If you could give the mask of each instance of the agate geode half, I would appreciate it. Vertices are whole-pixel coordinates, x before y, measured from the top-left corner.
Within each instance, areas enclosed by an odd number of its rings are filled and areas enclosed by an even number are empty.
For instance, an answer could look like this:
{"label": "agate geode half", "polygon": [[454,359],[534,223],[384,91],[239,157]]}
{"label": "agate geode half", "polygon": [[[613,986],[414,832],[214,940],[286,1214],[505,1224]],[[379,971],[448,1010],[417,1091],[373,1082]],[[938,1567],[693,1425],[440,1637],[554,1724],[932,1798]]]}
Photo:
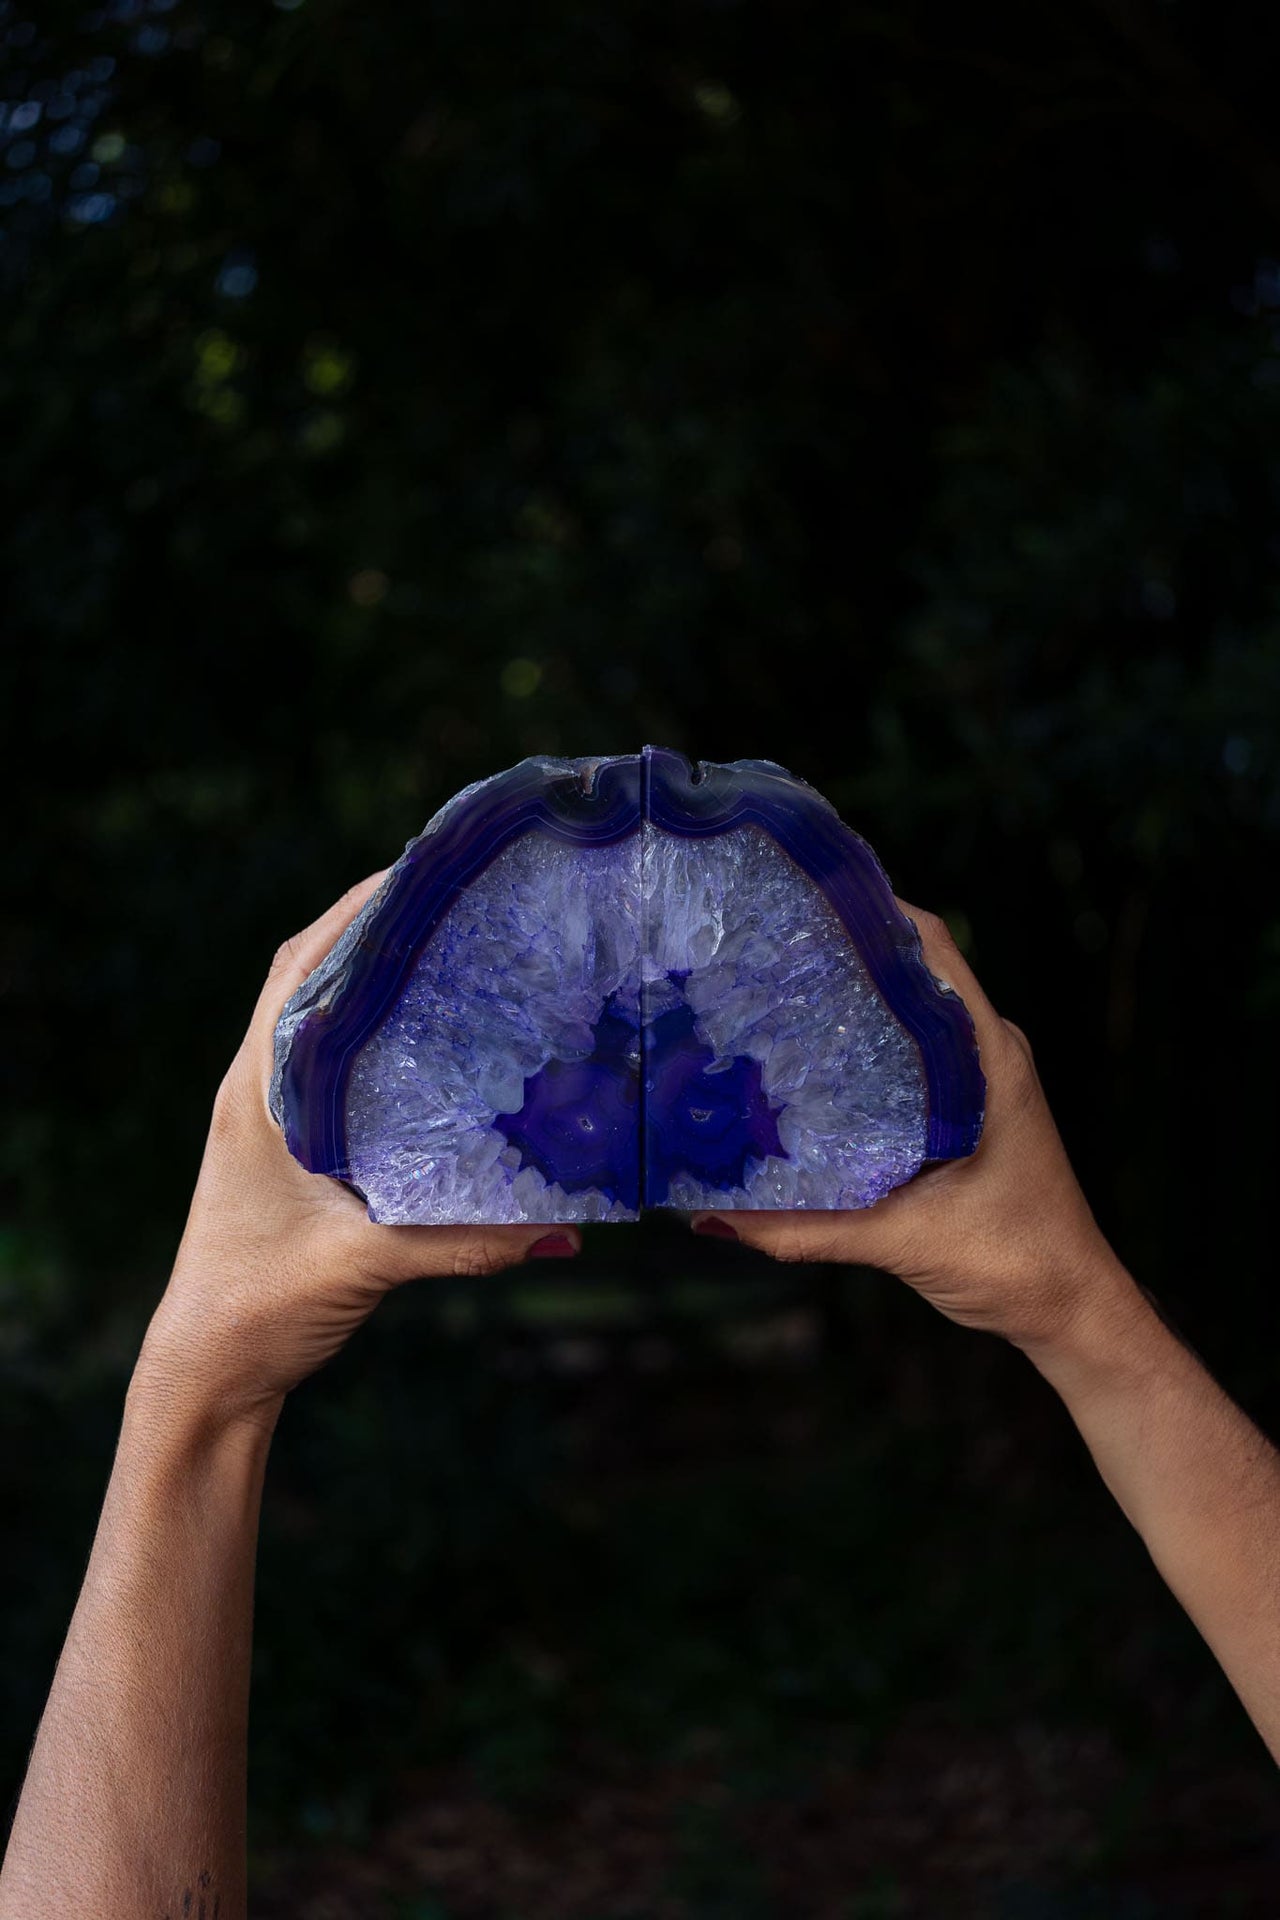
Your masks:
{"label": "agate geode half", "polygon": [[335,947],[286,1005],[277,1028],[271,1107],[301,1165],[344,1181],[366,1199],[372,1219],[393,1224],[634,1220],[640,1208],[840,1209],[866,1207],[930,1163],[971,1154],[980,1138],[985,1090],[971,1019],[957,994],[934,979],[875,855],[815,790],[769,761],[690,765],[680,754],[647,747],[642,755],[531,760],[459,792],[409,846]]}

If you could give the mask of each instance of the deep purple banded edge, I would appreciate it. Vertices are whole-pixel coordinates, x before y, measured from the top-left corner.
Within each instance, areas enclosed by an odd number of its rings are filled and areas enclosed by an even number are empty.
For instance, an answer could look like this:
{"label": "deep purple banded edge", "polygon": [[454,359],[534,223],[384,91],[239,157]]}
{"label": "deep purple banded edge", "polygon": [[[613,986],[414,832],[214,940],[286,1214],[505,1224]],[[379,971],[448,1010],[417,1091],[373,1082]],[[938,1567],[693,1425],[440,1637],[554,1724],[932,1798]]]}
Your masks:
{"label": "deep purple banded edge", "polygon": [[887,875],[869,844],[844,823],[824,796],[771,762],[742,761],[724,765],[702,763],[695,771],[684,757],[668,750],[645,748],[643,803],[645,817],[658,828],[687,837],[712,836],[749,823],[762,828],[819,887],[850,935],[886,1005],[919,1045],[926,1077],[929,1113],[926,1153],[927,1162],[967,1157],[976,1149],[982,1129],[986,1084],[981,1070],[973,1022],[960,996],[939,986],[924,962],[919,932],[898,907]]}
{"label": "deep purple banded edge", "polygon": [[357,937],[344,961],[344,976],[328,1004],[314,1004],[294,1032],[280,1082],[280,1117],[289,1151],[309,1170],[346,1178],[345,1099],[351,1063],[402,989],[415,959],[461,888],[478,875],[516,836],[535,826],[562,841],[584,846],[613,844],[640,829],[640,756],[585,763],[586,773],[555,770],[555,764],[532,758],[454,798],[421,836],[413,840],[354,925]]}

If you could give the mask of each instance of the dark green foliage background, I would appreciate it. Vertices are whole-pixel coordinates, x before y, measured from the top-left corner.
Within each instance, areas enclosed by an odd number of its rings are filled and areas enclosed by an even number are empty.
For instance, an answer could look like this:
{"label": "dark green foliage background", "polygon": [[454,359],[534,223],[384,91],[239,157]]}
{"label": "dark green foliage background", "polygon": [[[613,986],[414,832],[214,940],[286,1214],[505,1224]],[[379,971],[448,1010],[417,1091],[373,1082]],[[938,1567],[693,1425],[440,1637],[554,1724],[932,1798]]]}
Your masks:
{"label": "dark green foliage background", "polygon": [[[703,757],[772,756],[817,784],[877,847],[901,893],[945,913],[1000,1008],[1028,1029],[1075,1161],[1108,1231],[1239,1399],[1275,1428],[1274,1075],[1280,996],[1280,526],[1280,142],[1250,9],[1105,0],[1006,17],[919,0],[900,6],[461,0],[43,4],[34,36],[13,3],[0,10],[5,99],[50,98],[103,52],[118,64],[84,113],[110,218],[76,217],[75,165],[38,150],[0,173],[51,183],[2,207],[3,687],[12,789],[4,919],[2,1358],[7,1555],[0,1737],[15,1786],[87,1545],[129,1359],[178,1235],[212,1093],[276,942],[398,849],[451,792],[531,751],[616,752],[655,740]],[[996,1720],[1035,1665],[1037,1713],[1071,1717],[1085,1682],[1160,1789],[1160,1662],[1206,1693],[1205,1751],[1254,1757],[1236,1706],[1050,1417],[1038,1495],[1066,1486],[1059,1522],[1001,1545],[1015,1491],[947,1489],[950,1435],[1013,1420],[1015,1366],[975,1358],[975,1342],[858,1279],[841,1312],[853,1352],[887,1313],[886,1381],[908,1348],[952,1412],[921,1440],[888,1383],[843,1401],[848,1356],[828,1351],[812,1389],[844,1408],[769,1523],[795,1552],[790,1651],[766,1648],[770,1605],[742,1617],[708,1679],[694,1617],[732,1614],[715,1568],[746,1553],[741,1586],[770,1593],[768,1555],[728,1494],[668,1471],[657,1515],[624,1505],[590,1548],[550,1514],[579,1430],[555,1392],[503,1386],[490,1346],[415,1305],[309,1389],[290,1418],[264,1552],[256,1798],[279,1829],[363,1819],[426,1736],[403,1697],[434,1701],[431,1739],[514,1791],[552,1772],[564,1726],[503,1638],[591,1612],[587,1668],[617,1676],[600,1709],[620,1748],[661,1747],[710,1709],[749,1753],[784,1754],[812,1703],[863,1734],[923,1695]],[[849,1687],[846,1524],[874,1547],[886,1596],[934,1541],[957,1584],[937,1617],[864,1594],[868,1681]],[[713,1252],[652,1229],[589,1239],[585,1273],[642,1296],[657,1270],[700,1273]],[[1098,1527],[1151,1632],[1135,1666],[1110,1668],[1086,1556]],[[1062,1617],[1014,1626],[1015,1597],[1054,1594]],[[966,1646],[960,1672],[936,1666],[937,1635]],[[427,1635],[410,1632],[426,1593],[446,1595]],[[643,1597],[648,1630],[626,1636],[627,1594]],[[820,1276],[778,1281],[807,1301]]]}

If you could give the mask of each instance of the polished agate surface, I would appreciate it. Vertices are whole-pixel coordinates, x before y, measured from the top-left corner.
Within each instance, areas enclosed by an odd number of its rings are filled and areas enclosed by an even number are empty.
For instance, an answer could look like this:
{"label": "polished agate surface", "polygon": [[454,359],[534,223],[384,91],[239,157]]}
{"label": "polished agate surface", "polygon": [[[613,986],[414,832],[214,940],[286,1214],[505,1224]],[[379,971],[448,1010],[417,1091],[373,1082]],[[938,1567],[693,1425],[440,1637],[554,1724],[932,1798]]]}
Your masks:
{"label": "polished agate surface", "polygon": [[455,797],[413,842],[331,954],[287,1004],[277,1030],[272,1106],[297,1159],[354,1187],[378,1222],[417,1224],[634,1220],[641,1208],[863,1208],[931,1163],[973,1152],[981,1132],[984,1089],[971,1022],[958,996],[933,978],[874,854],[814,790],[770,762],[691,767],[681,756],[652,748],[639,755],[597,760],[530,760]]}

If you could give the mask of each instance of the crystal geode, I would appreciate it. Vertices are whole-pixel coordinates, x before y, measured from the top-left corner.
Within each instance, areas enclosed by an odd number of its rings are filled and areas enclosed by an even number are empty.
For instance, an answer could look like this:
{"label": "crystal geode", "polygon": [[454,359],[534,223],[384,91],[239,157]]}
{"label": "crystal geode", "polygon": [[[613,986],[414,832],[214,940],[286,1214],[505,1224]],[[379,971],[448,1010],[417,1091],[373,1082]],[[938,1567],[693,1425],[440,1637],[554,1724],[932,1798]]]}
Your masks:
{"label": "crystal geode", "polygon": [[289,1000],[277,1025],[271,1107],[302,1166],[341,1179],[366,1199],[373,1220],[404,1224],[630,1220],[642,1207],[773,1209],[864,1208],[930,1163],[972,1154],[981,1133],[985,1089],[971,1020],[958,994],[935,980],[874,852],[815,790],[769,761],[691,765],[672,751],[646,748],[641,756],[531,760],[458,793],[409,846],[325,960]]}

